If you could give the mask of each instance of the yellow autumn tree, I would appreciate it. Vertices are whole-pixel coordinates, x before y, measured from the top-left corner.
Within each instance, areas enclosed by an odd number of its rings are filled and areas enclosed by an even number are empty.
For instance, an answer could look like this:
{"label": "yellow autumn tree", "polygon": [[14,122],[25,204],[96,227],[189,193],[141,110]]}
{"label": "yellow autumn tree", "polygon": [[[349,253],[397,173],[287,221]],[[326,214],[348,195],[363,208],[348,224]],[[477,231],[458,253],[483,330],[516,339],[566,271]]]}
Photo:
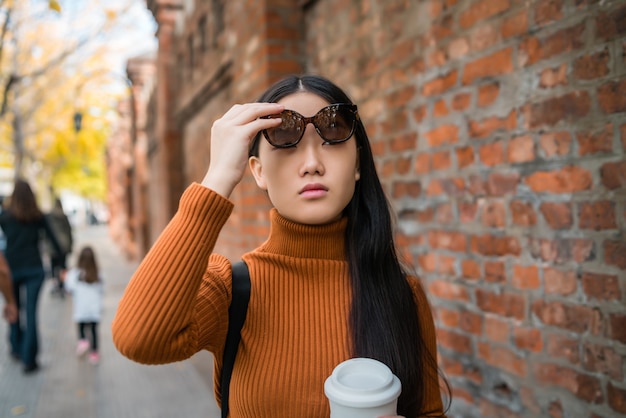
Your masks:
{"label": "yellow autumn tree", "polygon": [[[46,4],[35,0],[0,0],[0,93],[2,98],[0,108],[0,167],[13,167],[16,176],[41,179],[53,190],[68,190],[87,198],[103,200],[106,192],[106,171],[105,152],[106,144],[117,118],[116,109],[120,101],[129,98],[124,77],[111,59],[116,53],[115,32],[124,37],[129,25],[125,12],[135,0],[110,1],[70,2],[51,0]],[[76,115],[80,115],[80,126],[75,125]]]}

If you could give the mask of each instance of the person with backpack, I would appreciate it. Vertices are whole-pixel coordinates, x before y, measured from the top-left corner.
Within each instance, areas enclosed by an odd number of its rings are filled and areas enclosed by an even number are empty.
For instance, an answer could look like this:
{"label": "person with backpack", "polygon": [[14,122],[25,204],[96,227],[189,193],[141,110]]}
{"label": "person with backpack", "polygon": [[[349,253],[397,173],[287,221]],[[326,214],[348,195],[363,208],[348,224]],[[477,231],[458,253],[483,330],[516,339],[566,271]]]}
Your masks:
{"label": "person with backpack", "polygon": [[[178,211],[139,266],[120,301],[112,327],[114,343],[122,354],[140,363],[157,364],[186,360],[202,349],[215,353],[215,395],[222,407],[228,401],[228,410],[222,413],[234,418],[329,417],[330,409],[324,393],[324,381],[338,364],[352,357],[370,357],[387,365],[403,384],[397,414],[410,418],[421,416],[445,416],[439,381],[434,321],[427,297],[417,277],[400,263],[394,243],[390,209],[375,168],[371,147],[356,105],[338,86],[321,76],[289,76],[270,87],[256,102],[233,106],[211,127],[211,159],[203,182],[191,184],[182,195]],[[229,197],[243,176],[247,163],[258,186],[266,192],[273,205],[269,215],[271,226],[266,243],[241,257],[249,271],[250,289],[249,300],[228,388],[220,387],[233,293],[233,263],[212,250],[234,206]],[[230,394],[225,400],[220,396],[226,388]]]}

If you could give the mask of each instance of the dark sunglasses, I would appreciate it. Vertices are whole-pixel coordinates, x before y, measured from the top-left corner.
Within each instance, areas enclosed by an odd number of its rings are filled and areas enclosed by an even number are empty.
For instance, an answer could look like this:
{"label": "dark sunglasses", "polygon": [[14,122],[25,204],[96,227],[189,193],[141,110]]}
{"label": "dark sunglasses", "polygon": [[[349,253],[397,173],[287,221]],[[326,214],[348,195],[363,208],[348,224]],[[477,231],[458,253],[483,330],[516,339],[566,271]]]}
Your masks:
{"label": "dark sunglasses", "polygon": [[262,118],[282,118],[281,124],[277,127],[264,130],[262,132],[267,141],[273,146],[279,148],[285,148],[292,147],[298,144],[303,137],[307,124],[312,123],[320,137],[328,144],[337,144],[346,141],[353,135],[356,126],[356,122],[359,118],[356,105],[352,104],[340,103],[342,104],[333,104],[323,108],[312,117],[305,117],[298,113],[292,110],[284,110],[280,114],[265,116]]}

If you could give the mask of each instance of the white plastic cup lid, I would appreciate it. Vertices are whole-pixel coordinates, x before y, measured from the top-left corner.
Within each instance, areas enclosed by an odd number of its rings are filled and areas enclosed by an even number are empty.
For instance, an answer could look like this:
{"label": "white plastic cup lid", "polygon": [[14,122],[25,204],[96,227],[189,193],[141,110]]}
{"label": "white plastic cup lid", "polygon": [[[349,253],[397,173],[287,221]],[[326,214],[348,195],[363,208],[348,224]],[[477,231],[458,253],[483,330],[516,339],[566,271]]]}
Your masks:
{"label": "white plastic cup lid", "polygon": [[365,358],[353,358],[340,363],[326,380],[324,386],[325,393],[329,400],[338,404],[353,407],[366,408],[384,405],[397,399],[401,391],[401,384],[399,380],[384,363],[373,359]]}

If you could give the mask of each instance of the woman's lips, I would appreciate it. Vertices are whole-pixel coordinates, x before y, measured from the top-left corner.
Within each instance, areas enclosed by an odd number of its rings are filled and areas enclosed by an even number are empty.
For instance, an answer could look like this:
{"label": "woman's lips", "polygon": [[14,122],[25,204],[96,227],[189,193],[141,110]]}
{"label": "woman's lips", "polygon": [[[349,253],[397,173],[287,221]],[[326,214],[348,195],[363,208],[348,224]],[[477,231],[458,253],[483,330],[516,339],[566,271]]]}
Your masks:
{"label": "woman's lips", "polygon": [[318,198],[325,196],[328,192],[328,188],[324,185],[315,183],[316,184],[308,184],[301,189],[299,193],[302,197],[309,198],[309,199]]}

